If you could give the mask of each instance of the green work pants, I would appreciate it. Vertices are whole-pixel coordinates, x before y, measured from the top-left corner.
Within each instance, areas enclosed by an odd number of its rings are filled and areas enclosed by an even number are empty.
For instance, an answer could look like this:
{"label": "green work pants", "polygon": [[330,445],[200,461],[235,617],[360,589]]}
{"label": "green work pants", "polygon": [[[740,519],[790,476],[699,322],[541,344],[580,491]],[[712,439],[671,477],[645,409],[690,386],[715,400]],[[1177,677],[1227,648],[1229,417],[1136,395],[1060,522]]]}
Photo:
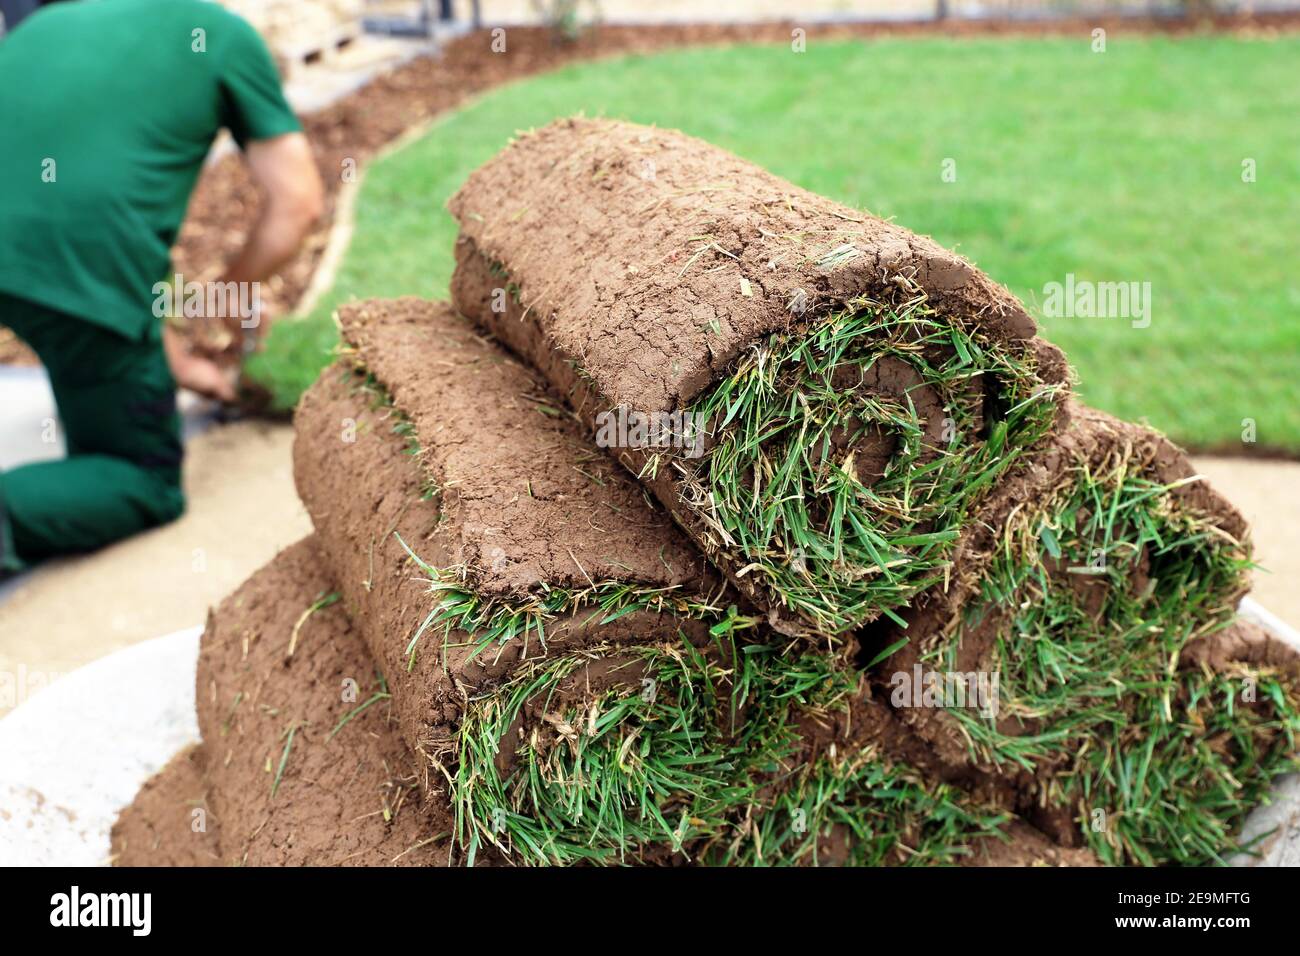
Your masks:
{"label": "green work pants", "polygon": [[0,324],[12,330],[37,353],[49,376],[66,440],[67,458],[21,466],[0,473],[0,573],[18,570],[49,557],[92,550],[176,518],[185,510],[181,478],[182,445],[175,384],[162,349],[160,322],[152,323],[144,340],[134,341],[96,324],[0,292]]}

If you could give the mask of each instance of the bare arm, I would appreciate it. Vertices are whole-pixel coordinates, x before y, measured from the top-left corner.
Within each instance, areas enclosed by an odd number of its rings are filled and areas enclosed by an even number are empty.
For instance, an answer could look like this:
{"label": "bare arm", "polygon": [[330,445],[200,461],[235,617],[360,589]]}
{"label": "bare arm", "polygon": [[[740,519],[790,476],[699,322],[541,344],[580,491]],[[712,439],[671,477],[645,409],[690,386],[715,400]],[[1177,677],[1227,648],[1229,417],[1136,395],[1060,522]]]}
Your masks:
{"label": "bare arm", "polygon": [[241,252],[227,268],[223,281],[246,282],[259,281],[267,277],[292,257],[323,211],[323,187],[306,137],[300,133],[291,133],[269,139],[250,142],[245,151],[252,177],[264,196],[262,211]]}
{"label": "bare arm", "polygon": [[[220,281],[224,283],[257,282],[269,276],[294,255],[323,210],[323,188],[305,135],[292,133],[247,144],[246,155],[254,180],[264,197],[261,213],[239,255],[228,266]],[[239,364],[195,354],[171,325],[164,328],[164,344],[168,361],[178,384],[227,403],[235,400]],[[231,357],[241,356],[254,340],[233,324],[230,328],[236,347]]]}

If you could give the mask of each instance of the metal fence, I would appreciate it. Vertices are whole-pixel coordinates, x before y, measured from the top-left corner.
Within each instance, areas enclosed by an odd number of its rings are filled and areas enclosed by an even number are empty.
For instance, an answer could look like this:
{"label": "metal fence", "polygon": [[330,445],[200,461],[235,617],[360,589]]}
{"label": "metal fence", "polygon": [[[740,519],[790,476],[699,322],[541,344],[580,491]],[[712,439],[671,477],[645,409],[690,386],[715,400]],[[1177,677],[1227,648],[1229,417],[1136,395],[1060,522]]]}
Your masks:
{"label": "metal fence", "polygon": [[[1300,9],[1300,0],[1080,0],[566,0],[464,0],[422,0],[433,7],[449,8],[457,20],[468,19],[477,4],[486,23],[538,23],[543,11],[572,6],[579,17],[595,17],[606,23],[735,22],[774,20],[797,20],[803,22],[858,20],[900,21],[945,18],[974,19],[1037,19],[1095,14],[1180,16],[1188,12],[1280,11]],[[421,0],[369,0],[375,4],[417,3]]]}

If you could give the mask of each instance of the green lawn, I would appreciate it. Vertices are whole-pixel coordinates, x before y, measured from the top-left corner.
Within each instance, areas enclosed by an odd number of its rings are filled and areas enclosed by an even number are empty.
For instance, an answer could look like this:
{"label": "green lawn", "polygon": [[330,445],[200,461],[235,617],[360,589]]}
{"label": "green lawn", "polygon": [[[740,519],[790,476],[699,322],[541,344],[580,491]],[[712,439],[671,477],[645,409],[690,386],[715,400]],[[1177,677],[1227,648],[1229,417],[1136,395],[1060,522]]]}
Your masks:
{"label": "green lawn", "polygon": [[[1092,53],[1086,36],[1077,40],[900,40],[812,44],[804,55],[779,47],[699,49],[578,66],[495,91],[440,123],[427,136],[368,169],[358,207],[355,237],[331,294],[308,319],[275,325],[253,370],[291,403],[327,358],[334,336],[329,314],[337,304],[359,296],[446,296],[455,228],[443,205],[468,173],[498,150],[514,131],[580,112],[676,127],[719,144],[806,187],[895,220],[964,253],[1039,312],[1045,283],[1076,280],[1151,282],[1151,324],[1140,329],[1124,318],[1047,319],[1045,333],[1065,349],[1080,375],[1083,398],[1126,419],[1145,420],[1195,447],[1239,444],[1243,418],[1256,421],[1260,445],[1300,450],[1300,37],[1247,41],[1220,37],[1127,39],[1111,35],[1107,53]],[[1255,160],[1258,181],[1242,182],[1242,161]],[[940,172],[949,157],[956,162],[957,182],[944,182]]]}

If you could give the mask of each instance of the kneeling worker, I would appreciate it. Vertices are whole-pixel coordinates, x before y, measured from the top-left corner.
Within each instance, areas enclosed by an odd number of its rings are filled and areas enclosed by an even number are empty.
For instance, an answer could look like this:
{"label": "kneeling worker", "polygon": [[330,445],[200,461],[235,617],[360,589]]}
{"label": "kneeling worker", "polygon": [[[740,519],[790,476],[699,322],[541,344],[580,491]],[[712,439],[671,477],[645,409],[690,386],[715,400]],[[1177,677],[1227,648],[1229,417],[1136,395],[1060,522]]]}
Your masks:
{"label": "kneeling worker", "polygon": [[157,285],[170,277],[169,253],[210,146],[221,127],[231,130],[265,199],[246,244],[219,281],[241,289],[268,276],[293,255],[322,210],[322,188],[309,145],[287,103],[268,48],[247,21],[206,0],[73,0],[41,8],[0,41],[0,323],[35,350],[49,375],[67,443],[67,457],[0,472],[0,576],[56,555],[90,550],[176,518],[185,508],[181,480],[182,443],[175,394],[178,384],[226,402],[235,398],[232,370],[189,351],[157,315]]}

